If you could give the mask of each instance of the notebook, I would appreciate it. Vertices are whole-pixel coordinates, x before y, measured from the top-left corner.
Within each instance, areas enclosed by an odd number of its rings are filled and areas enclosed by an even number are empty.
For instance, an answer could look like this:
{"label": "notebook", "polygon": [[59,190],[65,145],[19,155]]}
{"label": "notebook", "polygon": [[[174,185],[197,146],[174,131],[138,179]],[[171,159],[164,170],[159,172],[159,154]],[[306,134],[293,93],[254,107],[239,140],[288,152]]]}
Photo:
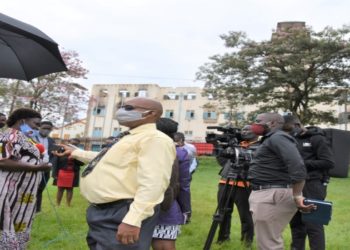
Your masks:
{"label": "notebook", "polygon": [[305,222],[309,222],[317,224],[328,225],[329,221],[331,220],[332,208],[332,203],[333,202],[314,199],[305,199],[304,202],[305,205],[312,204],[316,205],[317,209],[309,213],[302,213],[302,220]]}

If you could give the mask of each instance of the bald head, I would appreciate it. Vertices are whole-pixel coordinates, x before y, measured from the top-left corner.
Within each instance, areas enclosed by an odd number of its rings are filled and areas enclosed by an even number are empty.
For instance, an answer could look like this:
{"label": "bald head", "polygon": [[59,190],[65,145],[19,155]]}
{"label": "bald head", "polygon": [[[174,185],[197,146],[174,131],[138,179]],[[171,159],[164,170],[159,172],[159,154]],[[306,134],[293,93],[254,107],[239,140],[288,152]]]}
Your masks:
{"label": "bald head", "polygon": [[141,108],[144,108],[144,110],[151,110],[155,112],[158,117],[159,118],[160,118],[163,112],[163,108],[160,102],[157,101],[152,99],[142,97],[138,97],[136,98],[132,98],[125,102],[125,105],[130,105]]}
{"label": "bald head", "polygon": [[279,129],[281,129],[284,123],[284,119],[283,118],[280,114],[276,113],[262,113],[257,116],[256,121],[257,123],[264,124],[269,127],[269,129],[273,131]]}
{"label": "bald head", "polygon": [[266,115],[267,120],[271,122],[275,122],[281,125],[282,126],[284,122],[283,116],[279,115],[281,114],[275,113],[264,113],[264,115]]}

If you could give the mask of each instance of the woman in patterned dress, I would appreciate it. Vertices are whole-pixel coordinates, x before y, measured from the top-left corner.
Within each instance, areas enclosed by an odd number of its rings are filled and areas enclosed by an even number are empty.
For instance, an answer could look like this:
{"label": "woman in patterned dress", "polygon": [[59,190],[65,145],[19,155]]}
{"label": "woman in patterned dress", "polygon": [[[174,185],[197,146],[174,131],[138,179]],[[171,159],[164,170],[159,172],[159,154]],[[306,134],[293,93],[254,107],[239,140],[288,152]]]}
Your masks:
{"label": "woman in patterned dress", "polygon": [[41,120],[41,114],[31,109],[21,108],[14,111],[9,117],[7,121],[8,128],[4,133],[0,134],[0,250],[21,250],[26,248],[26,244],[29,240],[30,231],[35,211],[37,189],[42,177],[41,171],[50,170],[50,164],[46,163],[42,163],[39,150],[31,138],[35,136]]}

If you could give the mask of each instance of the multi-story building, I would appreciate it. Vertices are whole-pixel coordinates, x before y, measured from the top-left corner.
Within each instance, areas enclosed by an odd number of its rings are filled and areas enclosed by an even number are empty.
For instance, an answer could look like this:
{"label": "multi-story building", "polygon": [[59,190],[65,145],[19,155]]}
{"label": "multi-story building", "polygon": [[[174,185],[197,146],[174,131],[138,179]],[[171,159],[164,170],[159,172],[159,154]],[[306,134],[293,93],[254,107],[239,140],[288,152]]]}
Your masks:
{"label": "multi-story building", "polygon": [[155,99],[162,103],[163,107],[163,117],[171,118],[179,123],[179,131],[183,132],[188,140],[199,142],[204,142],[207,131],[207,126],[215,126],[222,125],[228,122],[229,118],[229,114],[224,112],[224,108],[210,96],[203,96],[201,87],[179,87],[175,88],[167,87],[161,87],[156,84],[103,84],[101,85],[94,85],[92,89],[92,96],[89,104],[85,132],[85,136],[91,139],[91,148],[96,148],[103,143],[103,139],[111,136],[115,136],[121,131],[127,129],[120,126],[115,118],[118,103],[124,102],[128,99],[135,97],[145,97]]}
{"label": "multi-story building", "polygon": [[[218,131],[208,129],[207,126],[221,126],[227,124],[231,121],[243,120],[245,115],[256,108],[256,105],[235,107],[236,112],[231,111],[223,104],[209,96],[204,96],[202,88],[196,87],[178,87],[174,88],[168,87],[161,87],[156,84],[99,84],[92,87],[92,95],[89,104],[84,135],[87,140],[87,147],[97,151],[103,143],[104,139],[110,136],[115,136],[127,129],[119,125],[115,117],[118,104],[122,103],[131,98],[136,97],[145,97],[155,99],[162,103],[163,107],[163,117],[171,118],[179,123],[179,131],[184,133],[187,139],[194,142],[204,142],[207,132],[216,132]],[[337,113],[343,112],[339,105],[337,112],[335,106],[323,107],[321,108],[332,109]],[[344,129],[344,124],[333,126],[335,128]]]}

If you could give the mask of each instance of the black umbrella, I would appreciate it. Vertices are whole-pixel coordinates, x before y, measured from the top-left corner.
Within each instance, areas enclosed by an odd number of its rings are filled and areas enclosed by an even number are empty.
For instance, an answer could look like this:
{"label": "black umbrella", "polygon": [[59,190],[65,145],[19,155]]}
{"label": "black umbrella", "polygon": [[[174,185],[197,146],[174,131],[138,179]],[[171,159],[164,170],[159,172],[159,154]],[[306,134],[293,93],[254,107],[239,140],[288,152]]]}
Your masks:
{"label": "black umbrella", "polygon": [[28,81],[36,77],[56,72],[65,71],[67,70],[65,63],[63,61],[59,51],[57,43],[37,28],[0,13],[0,78],[8,78],[24,80]]}

